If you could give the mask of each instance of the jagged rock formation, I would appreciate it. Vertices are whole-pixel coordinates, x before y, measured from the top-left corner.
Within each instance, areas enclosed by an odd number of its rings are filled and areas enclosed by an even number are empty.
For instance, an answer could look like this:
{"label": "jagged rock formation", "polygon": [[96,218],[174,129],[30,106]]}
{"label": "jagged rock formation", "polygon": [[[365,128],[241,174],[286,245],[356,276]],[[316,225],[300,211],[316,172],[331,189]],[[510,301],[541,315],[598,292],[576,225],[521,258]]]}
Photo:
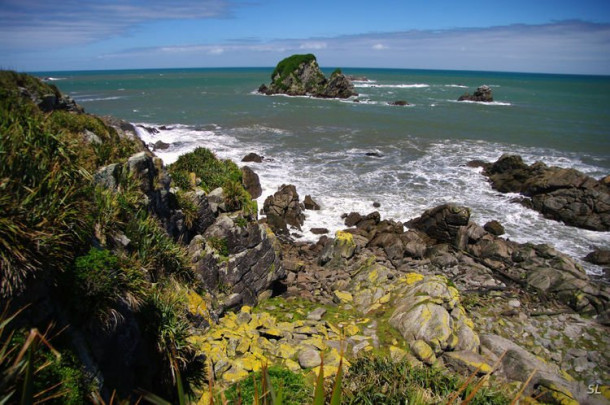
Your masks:
{"label": "jagged rock formation", "polygon": [[340,70],[335,70],[328,80],[320,70],[314,55],[310,54],[305,55],[294,55],[279,62],[271,76],[272,81],[269,86],[261,85],[258,91],[263,94],[269,95],[278,94],[284,94],[294,96],[310,96],[324,98],[347,98],[357,95],[351,82]]}
{"label": "jagged rock formation", "polygon": [[493,98],[492,91],[490,87],[486,85],[481,85],[483,86],[478,87],[476,91],[471,96],[468,92],[458,98],[458,101],[465,101],[488,102],[493,102]]}
{"label": "jagged rock formation", "polygon": [[528,166],[519,155],[504,155],[492,164],[485,164],[483,174],[488,177],[493,188],[504,193],[508,192],[519,193],[526,197],[523,204],[540,212],[547,218],[561,221],[568,225],[598,231],[610,231],[610,189],[604,181],[592,178],[574,169],[564,169],[556,167],[549,167],[540,161]]}
{"label": "jagged rock formation", "polygon": [[294,185],[282,185],[276,193],[272,196],[268,196],[264,201],[263,211],[267,218],[267,222],[273,231],[280,234],[288,234],[288,225],[300,230],[304,222],[305,217],[302,211],[304,208],[299,200],[299,196]]}

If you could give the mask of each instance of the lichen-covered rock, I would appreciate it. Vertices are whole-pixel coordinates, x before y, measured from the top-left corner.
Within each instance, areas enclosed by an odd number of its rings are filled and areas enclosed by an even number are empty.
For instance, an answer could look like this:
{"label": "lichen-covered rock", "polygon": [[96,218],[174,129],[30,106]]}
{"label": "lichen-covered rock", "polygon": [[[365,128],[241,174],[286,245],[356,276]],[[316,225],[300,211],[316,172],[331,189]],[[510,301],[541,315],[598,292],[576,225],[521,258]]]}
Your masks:
{"label": "lichen-covered rock", "polygon": [[333,240],[326,245],[320,257],[319,263],[322,265],[328,264],[329,267],[337,266],[346,260],[351,258],[356,251],[357,247],[354,237],[351,233],[343,231],[337,231]]}
{"label": "lichen-covered rock", "polygon": [[294,185],[282,185],[274,195],[267,197],[264,203],[263,211],[267,218],[267,222],[273,231],[280,234],[288,234],[288,225],[300,230],[304,223],[305,217],[303,213],[303,208],[299,200],[299,196]]}
{"label": "lichen-covered rock", "polygon": [[517,381],[525,381],[533,372],[533,377],[525,391],[526,395],[530,395],[536,390],[546,392],[540,397],[543,402],[556,404],[601,403],[605,402],[596,402],[596,399],[586,393],[586,387],[581,383],[563,378],[558,367],[545,362],[518,345],[509,340],[496,335],[481,335],[481,354],[494,362],[502,356],[499,370],[508,380]]}
{"label": "lichen-covered rock", "polygon": [[480,341],[474,331],[472,322],[466,315],[465,311],[459,304],[459,292],[453,287],[448,285],[446,278],[439,276],[423,276],[420,278],[406,277],[404,287],[395,300],[395,309],[389,321],[392,326],[397,329],[408,342],[416,340],[423,340],[438,354],[448,350],[477,350]]}

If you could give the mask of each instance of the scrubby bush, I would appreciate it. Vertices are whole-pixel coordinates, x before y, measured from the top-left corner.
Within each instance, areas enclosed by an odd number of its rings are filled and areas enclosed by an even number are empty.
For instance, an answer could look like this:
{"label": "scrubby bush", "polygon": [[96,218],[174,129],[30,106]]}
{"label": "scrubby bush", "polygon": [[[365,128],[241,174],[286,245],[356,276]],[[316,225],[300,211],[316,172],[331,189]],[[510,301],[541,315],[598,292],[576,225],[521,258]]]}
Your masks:
{"label": "scrubby bush", "polygon": [[[275,392],[283,391],[284,395],[283,405],[299,405],[311,403],[313,398],[313,389],[311,384],[306,381],[302,374],[295,373],[279,366],[272,366],[268,368],[268,377]],[[243,380],[230,386],[225,393],[227,400],[231,403],[237,403],[240,399],[244,405],[249,405],[255,403],[259,399],[255,393],[258,393],[259,397],[268,389],[262,386],[262,372],[257,372],[251,374]]]}
{"label": "scrubby bush", "polygon": [[[406,360],[400,361],[394,361],[387,357],[379,356],[365,355],[354,360],[343,381],[343,404],[360,404],[365,403],[402,404],[406,401],[410,404],[434,404],[446,402],[451,394],[458,392],[463,383],[462,378],[445,370],[432,367],[413,367]],[[489,388],[484,388],[477,391],[470,404],[507,404],[511,402],[503,392]],[[461,393],[461,397],[467,397],[473,389],[473,384]]]}
{"label": "scrubby bush", "polygon": [[190,325],[186,318],[187,306],[187,298],[174,283],[158,287],[149,294],[142,310],[142,315],[144,330],[157,345],[157,350],[163,359],[160,380],[161,388],[165,387],[166,395],[175,394],[173,387],[177,386],[179,378],[187,395],[192,395],[194,389],[201,386],[205,378],[205,363],[203,357],[197,355],[195,347],[187,340],[191,336]]}
{"label": "scrubby bush", "polygon": [[210,191],[216,188],[221,187],[228,181],[241,182],[242,178],[242,173],[236,164],[229,160],[220,160],[208,149],[199,147],[190,153],[180,156],[177,161],[167,167],[173,179],[179,178],[181,188],[190,188],[189,173],[194,173],[197,178],[201,179],[201,187],[206,191]]}
{"label": "scrubby bush", "polygon": [[92,319],[100,322],[106,328],[111,329],[117,326],[122,319],[121,310],[124,307],[135,310],[141,305],[145,291],[145,284],[142,272],[126,257],[117,257],[107,250],[92,248],[87,255],[81,256],[76,259],[71,283],[75,289],[70,293],[74,300],[74,308],[86,319]]}
{"label": "scrubby bush", "polygon": [[85,220],[91,209],[90,198],[90,175],[79,163],[78,140],[49,131],[46,126],[44,116],[34,106],[22,103],[20,99],[0,99],[0,154],[2,161],[0,165],[0,266],[2,274],[0,285],[0,295],[9,296],[21,290],[27,277],[31,275],[52,277],[52,273],[69,266],[77,252],[81,250],[87,237],[91,232],[90,224]]}

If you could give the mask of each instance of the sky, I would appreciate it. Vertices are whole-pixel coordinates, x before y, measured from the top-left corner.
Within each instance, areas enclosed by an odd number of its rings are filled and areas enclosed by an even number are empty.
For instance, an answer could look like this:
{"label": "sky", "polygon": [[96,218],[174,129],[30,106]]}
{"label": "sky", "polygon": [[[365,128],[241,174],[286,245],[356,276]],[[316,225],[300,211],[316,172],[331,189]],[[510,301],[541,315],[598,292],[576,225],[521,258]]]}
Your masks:
{"label": "sky", "polygon": [[22,71],[49,71],[205,67],[273,67],[283,58],[296,53],[314,53],[321,67],[364,67],[500,71],[610,75],[610,0],[379,0],[375,1],[313,0],[301,1],[267,0],[0,0],[0,68]]}

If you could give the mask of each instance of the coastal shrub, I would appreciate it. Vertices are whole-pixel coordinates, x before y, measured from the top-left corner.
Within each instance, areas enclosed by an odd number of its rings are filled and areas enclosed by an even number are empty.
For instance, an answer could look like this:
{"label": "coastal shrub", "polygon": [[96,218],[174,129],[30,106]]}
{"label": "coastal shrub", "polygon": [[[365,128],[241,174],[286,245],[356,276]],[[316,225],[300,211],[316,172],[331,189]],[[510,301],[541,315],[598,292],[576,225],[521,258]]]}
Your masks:
{"label": "coastal shrub", "polygon": [[142,266],[147,270],[152,277],[154,282],[171,275],[186,281],[191,280],[193,276],[192,271],[188,260],[186,248],[173,240],[168,234],[156,218],[149,216],[147,211],[140,211],[126,226],[125,234],[130,240],[133,245],[133,249]]}
{"label": "coastal shrub", "polygon": [[134,311],[141,305],[145,291],[145,284],[142,272],[132,264],[128,258],[117,257],[107,250],[92,248],[87,254],[76,258],[72,279],[73,290],[71,294],[74,303],[74,307],[82,317],[97,320],[107,329],[114,329],[122,320],[121,307],[125,306]]}
{"label": "coastal shrub", "polygon": [[[459,390],[463,382],[462,378],[445,370],[427,367],[412,367],[406,360],[396,362],[385,356],[364,355],[354,360],[343,380],[343,404],[381,403],[386,404],[404,404],[406,399],[409,403],[432,404],[445,402],[451,394]],[[511,401],[502,391],[491,388],[483,388],[477,392],[471,404],[507,404]],[[471,385],[462,393],[462,397],[466,397],[473,389]]]}
{"label": "coastal shrub", "polygon": [[[283,392],[283,404],[288,405],[299,405],[311,403],[313,398],[313,390],[311,384],[306,381],[302,374],[298,374],[279,366],[270,366],[267,371],[268,377],[275,392],[281,389]],[[244,405],[254,404],[257,399],[255,392],[260,394],[266,391],[262,386],[262,372],[251,373],[251,374],[239,382],[231,385],[225,392],[226,398],[229,403],[237,403],[240,397]]]}
{"label": "coastal shrub", "polygon": [[[53,111],[48,118],[48,126],[51,131],[56,132],[62,132],[75,139],[79,139],[82,146],[81,150],[87,153],[83,158],[82,162],[90,170],[127,158],[137,152],[137,148],[134,141],[119,136],[114,128],[108,126],[98,117],[87,114],[77,114],[66,111]],[[88,131],[96,135],[101,142],[84,141],[84,133]]]}
{"label": "coastal shrub", "polygon": [[0,168],[0,266],[2,274],[0,285],[0,295],[9,296],[21,290],[27,277],[34,274],[54,278],[54,273],[68,267],[78,252],[84,247],[87,236],[91,234],[90,224],[86,219],[91,210],[90,195],[90,175],[79,163],[78,142],[46,129],[44,115],[34,106],[14,98],[0,99],[0,154],[2,161]]}
{"label": "coastal shrub", "polygon": [[205,376],[205,362],[203,357],[196,354],[196,348],[189,340],[191,333],[191,327],[186,317],[187,309],[187,298],[175,283],[170,282],[156,287],[147,297],[141,311],[144,331],[156,344],[156,348],[162,359],[162,367],[160,381],[164,387],[158,387],[167,394],[174,393],[173,387],[177,386],[179,377],[186,394],[192,397],[194,388],[202,386]]}
{"label": "coastal shrub", "polygon": [[187,189],[191,188],[190,181],[185,181],[190,178],[190,173],[195,173],[196,177],[202,180],[201,187],[208,192],[216,188],[221,187],[228,181],[238,182],[242,182],[242,174],[238,166],[230,160],[219,160],[209,149],[200,147],[191,152],[179,157],[177,161],[168,166],[168,170],[173,179],[179,178],[181,188]]}
{"label": "coastal shrub", "polygon": [[331,77],[333,77],[333,76],[342,74],[342,70],[339,68],[336,69],[332,72]]}
{"label": "coastal shrub", "polygon": [[12,330],[11,325],[19,313],[9,315],[6,309],[0,315],[0,403],[35,403],[64,404],[80,404],[86,402],[87,387],[86,378],[80,370],[80,364],[70,352],[61,353],[50,345],[48,333],[41,334],[35,329],[28,330],[22,329]]}
{"label": "coastal shrub", "polygon": [[228,180],[223,186],[223,190],[225,195],[225,202],[227,209],[231,211],[240,209],[243,210],[244,215],[248,217],[255,217],[257,212],[258,207],[256,201],[252,200],[250,193],[246,191],[241,182]]}
{"label": "coastal shrub", "polygon": [[[316,60],[316,57],[312,54],[296,54],[291,56],[284,59],[278,63],[271,76],[272,81],[280,83],[282,81],[296,69],[302,64],[308,64],[311,62]],[[279,79],[275,80],[275,79],[279,74]]]}
{"label": "coastal shrub", "polygon": [[184,215],[184,223],[188,229],[192,228],[198,217],[199,213],[199,207],[194,194],[186,192],[181,189],[176,194],[178,205],[182,211]]}
{"label": "coastal shrub", "polygon": [[223,238],[215,237],[209,237],[206,242],[210,247],[211,248],[217,252],[220,256],[224,257],[228,257],[229,253],[227,242],[227,240]]}

